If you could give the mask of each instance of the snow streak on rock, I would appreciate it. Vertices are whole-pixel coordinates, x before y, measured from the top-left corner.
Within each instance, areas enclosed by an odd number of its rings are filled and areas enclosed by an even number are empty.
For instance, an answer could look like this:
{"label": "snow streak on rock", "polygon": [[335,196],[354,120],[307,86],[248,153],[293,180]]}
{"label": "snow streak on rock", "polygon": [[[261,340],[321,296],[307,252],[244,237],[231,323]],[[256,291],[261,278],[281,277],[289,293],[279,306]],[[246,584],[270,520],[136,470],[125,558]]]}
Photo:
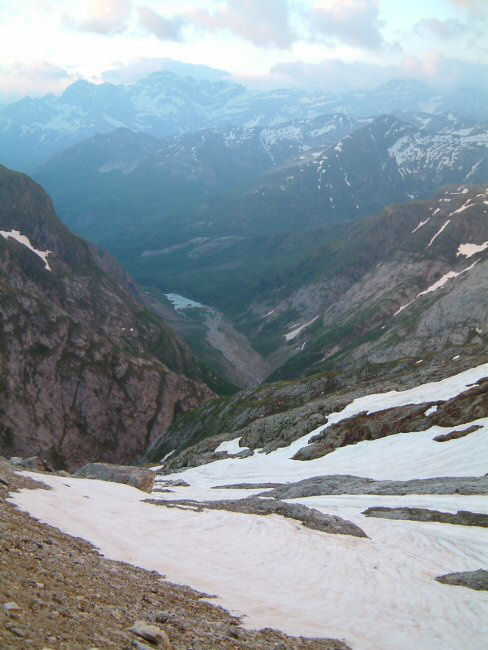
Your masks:
{"label": "snow streak on rock", "polygon": [[43,261],[45,265],[46,270],[52,271],[47,260],[47,256],[52,252],[48,250],[46,251],[41,251],[35,248],[31,243],[28,237],[22,234],[17,230],[6,231],[0,230],[0,235],[7,239],[10,238],[14,239],[25,246],[34,253],[40,257]]}

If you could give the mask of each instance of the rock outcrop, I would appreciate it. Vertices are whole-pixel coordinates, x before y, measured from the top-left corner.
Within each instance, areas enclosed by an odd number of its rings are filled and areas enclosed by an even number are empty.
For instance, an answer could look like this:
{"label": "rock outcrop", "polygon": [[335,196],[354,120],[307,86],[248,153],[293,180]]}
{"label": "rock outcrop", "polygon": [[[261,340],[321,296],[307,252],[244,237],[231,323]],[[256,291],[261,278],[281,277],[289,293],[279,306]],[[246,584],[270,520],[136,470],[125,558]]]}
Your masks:
{"label": "rock outcrop", "polygon": [[190,507],[197,511],[201,511],[205,509],[213,509],[224,510],[246,514],[261,515],[277,514],[300,522],[306,527],[331,534],[349,535],[357,537],[367,537],[364,531],[357,525],[338,516],[323,513],[316,509],[298,504],[290,504],[283,501],[271,499],[264,499],[253,497],[245,498],[203,502],[190,500],[165,500],[147,499],[146,501],[155,505],[169,507]]}
{"label": "rock outcrop", "polygon": [[448,585],[462,586],[479,591],[488,591],[488,570],[480,569],[475,571],[459,572],[447,574],[436,578],[437,581]]}
{"label": "rock outcrop", "polygon": [[166,432],[153,442],[142,458],[143,462],[158,462],[167,455],[160,474],[219,460],[227,456],[225,452],[215,452],[221,442],[239,438],[242,448],[261,449],[266,453],[287,445],[310,432],[308,443],[296,453],[294,460],[306,460],[324,455],[339,447],[403,432],[425,430],[435,425],[453,427],[488,416],[488,380],[481,380],[453,399],[387,409],[369,415],[359,414],[327,427],[313,437],[311,432],[327,422],[329,414],[340,411],[354,399],[373,393],[408,389],[427,382],[444,379],[449,372],[453,374],[488,361],[488,355],[473,351],[456,361],[456,368],[445,355],[440,355],[427,364],[399,361],[386,369],[381,366],[371,366],[364,370],[347,370],[341,373],[331,372],[295,381],[268,383],[232,396],[211,401],[179,417]]}
{"label": "rock outcrop", "polygon": [[60,222],[46,193],[28,177],[0,167],[0,453],[10,456],[40,456],[57,468],[73,469],[90,460],[129,463],[170,425],[175,415],[195,407],[214,394],[203,382],[205,374],[186,345],[144,303],[130,277],[96,248],[70,233]]}
{"label": "rock outcrop", "polygon": [[467,511],[458,511],[455,513],[450,513],[422,508],[398,507],[370,507],[362,513],[366,516],[398,520],[406,520],[426,522],[434,522],[451,524],[469,526],[488,527],[488,514],[479,513],[475,513]]}
{"label": "rock outcrop", "polygon": [[106,481],[126,484],[146,492],[151,493],[154,483],[155,474],[149,469],[103,463],[89,463],[78,469],[73,475],[76,478],[96,479]]}
{"label": "rock outcrop", "polygon": [[[488,416],[488,380],[483,381],[449,400],[443,402],[404,406],[379,411],[373,414],[362,413],[326,428],[318,434],[309,438],[308,445],[299,450],[292,459],[304,461],[322,457],[338,448],[366,440],[373,440],[399,433],[425,430],[435,425],[446,427],[458,425]],[[473,425],[462,430],[441,434],[432,439],[440,442],[447,441],[465,436],[481,428],[479,425]],[[434,405],[436,409],[430,414],[428,408]]]}
{"label": "rock outcrop", "polygon": [[488,494],[488,476],[476,477],[446,477],[408,480],[407,481],[379,480],[349,475],[330,475],[326,476],[318,476],[291,483],[286,484],[256,496],[271,497],[278,499],[300,498],[312,496],[352,494],[391,495],[422,494]]}

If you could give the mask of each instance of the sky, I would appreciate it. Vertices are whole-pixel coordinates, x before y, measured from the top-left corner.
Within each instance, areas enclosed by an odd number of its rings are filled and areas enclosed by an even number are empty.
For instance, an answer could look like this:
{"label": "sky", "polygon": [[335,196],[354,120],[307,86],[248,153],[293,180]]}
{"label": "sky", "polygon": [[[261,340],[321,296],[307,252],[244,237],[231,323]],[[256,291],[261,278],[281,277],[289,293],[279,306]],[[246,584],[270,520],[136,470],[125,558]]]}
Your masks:
{"label": "sky", "polygon": [[224,77],[254,88],[298,87],[343,92],[353,89],[373,87],[392,78],[416,78],[442,90],[466,85],[488,89],[488,0],[62,0],[0,0],[0,102],[8,103],[26,95],[39,96],[52,92],[59,95],[73,80],[84,79],[95,83],[106,82],[130,84],[156,70],[166,69],[195,76]]}

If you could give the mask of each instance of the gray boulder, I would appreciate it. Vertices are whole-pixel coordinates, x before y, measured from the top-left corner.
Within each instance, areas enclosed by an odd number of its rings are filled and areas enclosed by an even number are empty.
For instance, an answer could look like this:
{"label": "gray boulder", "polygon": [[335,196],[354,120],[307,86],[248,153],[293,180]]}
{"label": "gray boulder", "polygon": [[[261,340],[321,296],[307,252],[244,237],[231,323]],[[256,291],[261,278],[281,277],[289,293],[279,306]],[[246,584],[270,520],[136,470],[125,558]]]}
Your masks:
{"label": "gray boulder", "polygon": [[25,470],[36,471],[41,471],[52,472],[54,471],[50,464],[41,458],[37,456],[33,456],[25,459],[18,457],[10,457],[10,463],[15,466],[21,468]]}
{"label": "gray boulder", "polygon": [[76,478],[82,478],[95,479],[126,484],[146,492],[151,492],[153,488],[155,475],[151,470],[143,468],[110,464],[106,463],[89,463],[78,469],[73,475]]}
{"label": "gray boulder", "polygon": [[480,568],[479,570],[463,572],[452,573],[437,577],[436,580],[441,583],[450,585],[461,586],[480,591],[488,591],[488,571]]}

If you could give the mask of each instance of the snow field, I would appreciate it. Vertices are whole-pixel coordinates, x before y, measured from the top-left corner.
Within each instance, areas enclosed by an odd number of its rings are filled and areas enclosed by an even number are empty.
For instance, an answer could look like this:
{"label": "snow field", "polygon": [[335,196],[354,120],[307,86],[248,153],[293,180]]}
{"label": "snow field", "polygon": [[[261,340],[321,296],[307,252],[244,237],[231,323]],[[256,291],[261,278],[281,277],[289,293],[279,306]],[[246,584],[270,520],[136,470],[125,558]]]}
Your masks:
{"label": "snow field", "polygon": [[[260,516],[214,510],[202,512],[143,503],[147,495],[125,485],[45,475],[41,478],[52,490],[24,490],[11,496],[10,500],[36,517],[68,533],[92,541],[105,556],[163,573],[170,579],[219,596],[217,603],[243,616],[243,625],[252,628],[271,626],[294,635],[323,636],[343,639],[356,650],[433,650],[484,649],[488,630],[488,593],[436,583],[435,577],[448,572],[487,568],[488,530],[480,528],[433,523],[367,518],[360,513],[369,506],[416,506],[454,512],[460,509],[488,513],[488,499],[478,496],[444,495],[375,496],[361,495],[322,496],[293,500],[354,521],[368,534],[368,540],[314,531],[278,516]],[[290,457],[324,426],[270,455],[257,452],[247,459],[229,458],[163,478],[183,478],[192,486],[176,488],[163,498],[217,499],[243,497],[263,490],[213,490],[214,485],[244,482],[289,481],[330,473],[353,474],[380,479],[405,479],[444,476],[481,475],[488,471],[488,417],[477,421],[483,428],[462,438],[442,443],[431,440],[436,434],[450,430],[435,426],[424,432],[403,433],[346,447],[314,461],[293,461]],[[396,406],[446,400],[460,393],[488,374],[488,363],[449,378],[404,391],[391,391],[355,399],[340,412],[329,415],[328,425],[364,411],[372,413]],[[223,444],[233,453],[239,449],[237,439]],[[39,474],[25,473],[38,479]]]}

